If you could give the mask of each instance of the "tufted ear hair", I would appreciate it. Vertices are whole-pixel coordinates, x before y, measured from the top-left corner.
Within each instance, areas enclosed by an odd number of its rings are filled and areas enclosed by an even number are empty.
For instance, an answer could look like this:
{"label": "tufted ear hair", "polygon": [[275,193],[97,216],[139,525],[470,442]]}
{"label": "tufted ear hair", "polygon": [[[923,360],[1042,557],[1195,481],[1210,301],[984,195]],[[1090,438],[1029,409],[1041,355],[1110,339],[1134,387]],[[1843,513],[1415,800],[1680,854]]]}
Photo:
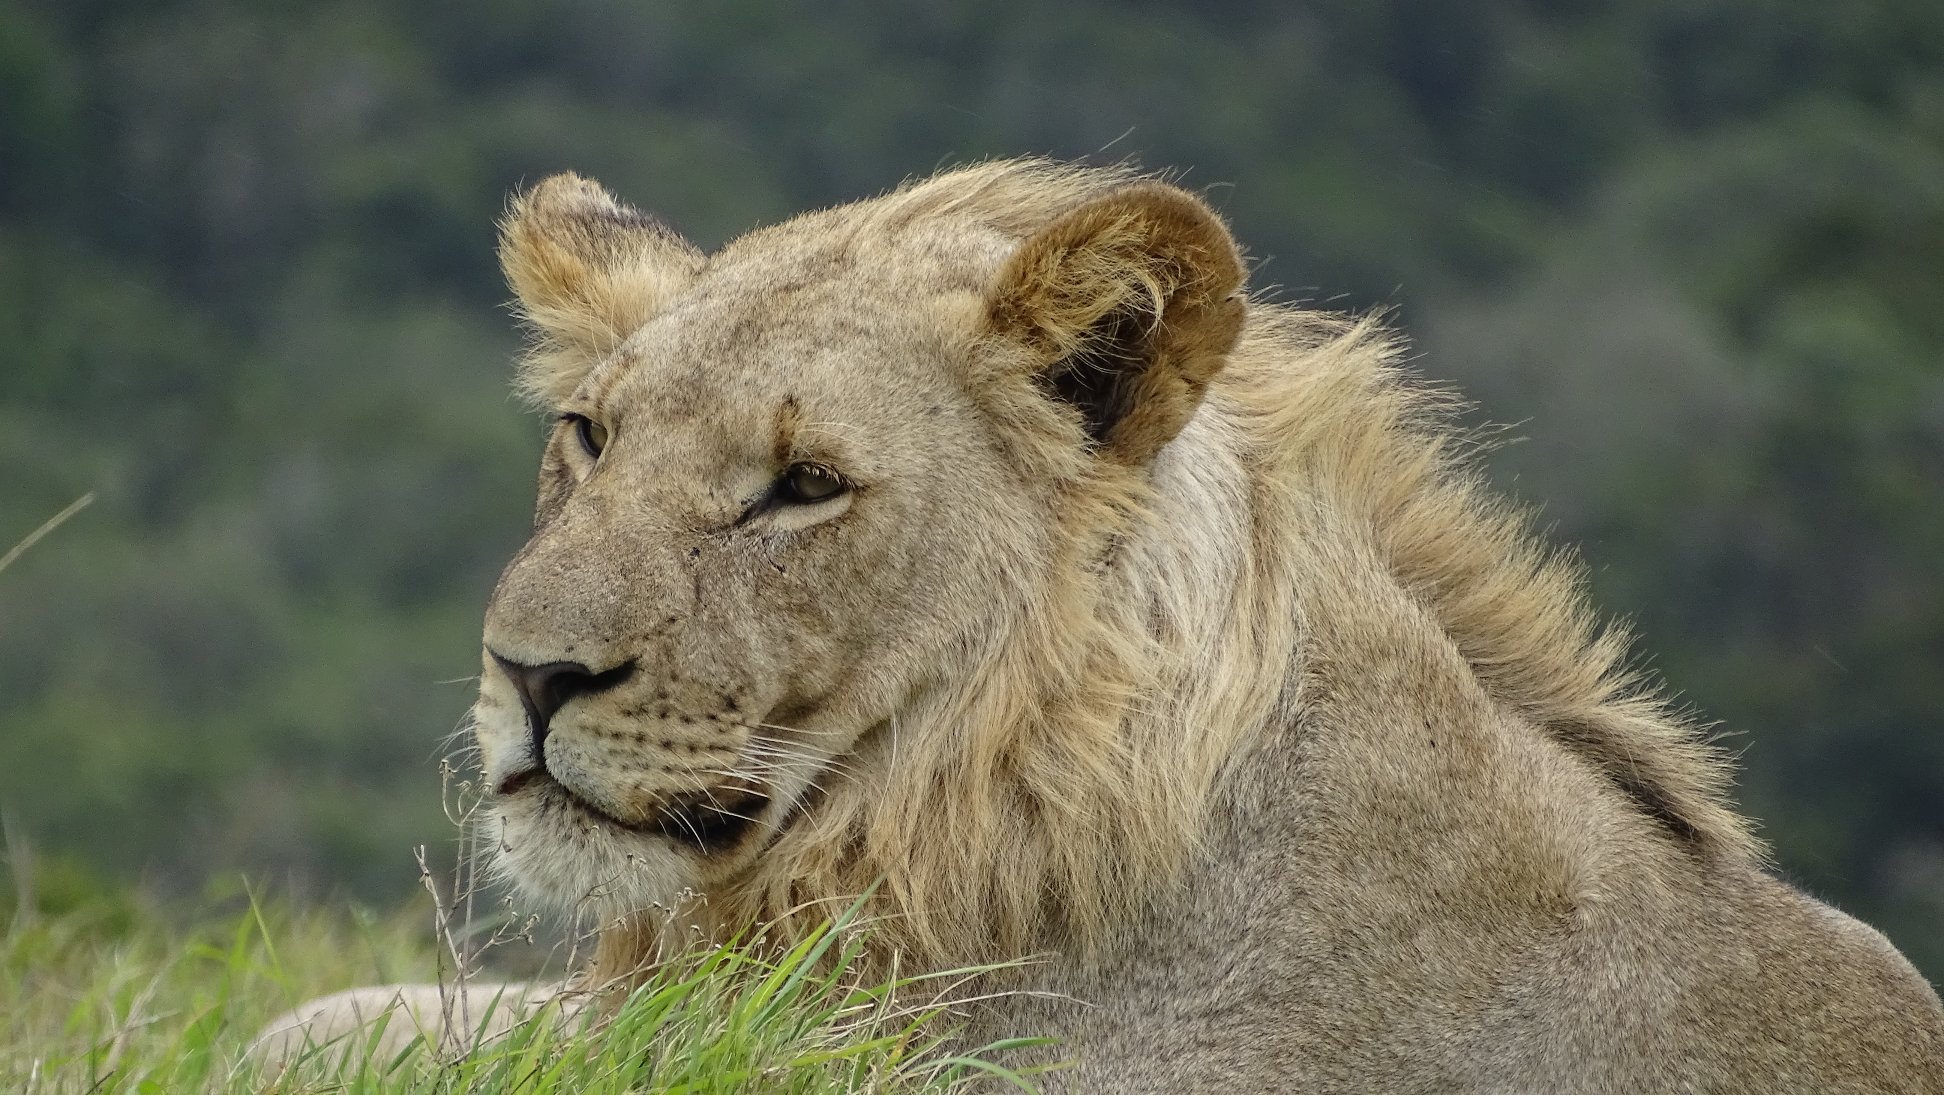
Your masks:
{"label": "tufted ear hair", "polygon": [[521,366],[518,385],[528,398],[543,405],[557,403],[571,393],[591,367],[666,305],[698,272],[705,257],[658,219],[620,202],[595,182],[569,173],[551,176],[514,200],[500,225],[499,253],[502,269],[534,338],[531,351]]}
{"label": "tufted ear hair", "polygon": [[1242,257],[1224,224],[1203,201],[1176,187],[1156,181],[1125,186],[1070,210],[1027,239],[1009,258],[988,293],[988,321],[994,334],[1024,345],[1038,362],[1036,378],[1050,395],[1076,409],[1090,439],[1109,457],[1131,465],[1147,461],[1183,428],[1239,337],[1245,312]]}

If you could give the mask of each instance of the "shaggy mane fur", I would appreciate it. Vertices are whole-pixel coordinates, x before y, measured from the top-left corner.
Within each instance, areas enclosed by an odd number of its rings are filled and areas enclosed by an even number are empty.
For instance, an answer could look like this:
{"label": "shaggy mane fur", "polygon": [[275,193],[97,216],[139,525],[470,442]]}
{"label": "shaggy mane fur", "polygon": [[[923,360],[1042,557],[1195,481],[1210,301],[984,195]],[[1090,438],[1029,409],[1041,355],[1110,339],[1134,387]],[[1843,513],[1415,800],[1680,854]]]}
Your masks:
{"label": "shaggy mane fur", "polygon": [[[1524,514],[1486,491],[1443,396],[1406,380],[1399,342],[1374,322],[1251,301],[1244,335],[1193,421],[1148,470],[1090,458],[1023,408],[1021,454],[1057,491],[1059,561],[1025,608],[964,637],[964,669],[866,739],[814,805],[736,885],[711,893],[701,917],[731,932],[752,923],[806,924],[830,915],[830,903],[869,890],[887,942],[910,960],[955,964],[1056,948],[1088,950],[1105,941],[1134,909],[1169,888],[1197,841],[1224,770],[1265,734],[1300,733],[1288,716],[1321,667],[1304,665],[1305,611],[1331,579],[1306,539],[1340,526],[1439,622],[1490,695],[1602,775],[1697,855],[1760,859],[1762,848],[1727,802],[1728,766],[1693,726],[1625,665],[1627,635],[1601,623],[1587,603],[1578,566],[1534,537]],[[996,233],[1018,242],[1076,204],[1134,180],[1130,173],[1027,161],[984,164],[914,184],[873,201],[807,215],[861,253],[932,251],[942,262]],[[656,934],[646,920],[608,932],[595,974],[615,974],[640,962]],[[978,284],[1004,255],[972,254],[967,279]]]}

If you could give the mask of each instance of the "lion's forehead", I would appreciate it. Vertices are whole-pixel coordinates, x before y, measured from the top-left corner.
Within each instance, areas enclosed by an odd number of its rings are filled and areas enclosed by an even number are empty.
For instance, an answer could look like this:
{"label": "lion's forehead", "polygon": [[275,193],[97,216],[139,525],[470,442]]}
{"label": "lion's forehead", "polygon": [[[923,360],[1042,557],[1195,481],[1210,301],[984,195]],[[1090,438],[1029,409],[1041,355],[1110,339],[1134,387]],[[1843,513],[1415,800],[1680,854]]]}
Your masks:
{"label": "lion's forehead", "polygon": [[930,410],[942,392],[954,389],[961,348],[980,330],[983,294],[1015,243],[986,225],[947,218],[882,225],[872,215],[870,202],[811,215],[747,235],[720,250],[666,306],[634,332],[608,364],[589,379],[609,397],[676,415],[734,421],[740,431],[755,427],[740,416],[771,413],[786,398],[831,409],[853,406],[911,414]]}
{"label": "lion's forehead", "polygon": [[971,334],[976,298],[968,294],[877,294],[846,278],[819,283],[786,280],[776,284],[754,277],[713,284],[704,278],[663,314],[644,325],[585,384],[588,401],[616,414],[651,421],[664,428],[686,428],[734,438],[738,445],[768,445],[786,422],[893,433],[961,392],[962,345]]}

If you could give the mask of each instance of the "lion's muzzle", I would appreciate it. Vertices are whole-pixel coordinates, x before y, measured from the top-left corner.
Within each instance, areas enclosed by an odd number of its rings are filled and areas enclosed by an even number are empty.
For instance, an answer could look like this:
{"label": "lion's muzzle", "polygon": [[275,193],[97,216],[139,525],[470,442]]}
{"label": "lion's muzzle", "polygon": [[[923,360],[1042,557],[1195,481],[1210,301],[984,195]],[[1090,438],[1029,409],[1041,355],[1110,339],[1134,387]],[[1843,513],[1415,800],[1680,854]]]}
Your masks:
{"label": "lion's muzzle", "polygon": [[[659,707],[642,701],[639,663],[632,659],[599,672],[580,662],[561,660],[529,665],[488,648],[490,662],[518,701],[529,746],[529,761],[494,775],[496,795],[504,799],[530,795],[594,822],[669,841],[709,856],[738,847],[771,806],[772,792],[763,780],[736,767],[742,728],[733,722],[678,716],[665,701]],[[723,736],[710,740],[686,736],[702,728]]]}

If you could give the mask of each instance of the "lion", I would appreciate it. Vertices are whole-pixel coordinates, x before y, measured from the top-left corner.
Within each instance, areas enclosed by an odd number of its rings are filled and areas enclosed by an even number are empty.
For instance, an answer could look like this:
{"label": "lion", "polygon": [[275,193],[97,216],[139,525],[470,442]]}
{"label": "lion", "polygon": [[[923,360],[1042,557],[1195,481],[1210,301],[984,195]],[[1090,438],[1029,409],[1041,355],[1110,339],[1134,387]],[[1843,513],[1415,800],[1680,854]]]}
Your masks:
{"label": "lion", "polygon": [[967,1039],[1051,1034],[1073,1065],[1045,1082],[1075,1092],[1944,1092],[1944,1010],[1930,987],[1878,932],[1779,881],[1729,795],[1730,767],[1697,726],[1626,665],[1631,638],[1590,608],[1579,569],[1484,485],[1446,396],[1407,375],[1401,341],[1374,318],[1327,314],[1249,296],[1244,255],[1211,206],[1165,179],[1030,159],[974,165],[753,232],[708,255],[591,181],[561,174],[517,198],[502,225],[501,260],[533,338],[518,387],[556,418],[542,458],[532,537],[504,570],[487,610],[475,734],[500,868],[527,897],[604,923],[590,983],[651,964],[666,932],[800,931],[860,893],[876,925],[866,958],[911,973],[1040,956],[968,1016]]}

